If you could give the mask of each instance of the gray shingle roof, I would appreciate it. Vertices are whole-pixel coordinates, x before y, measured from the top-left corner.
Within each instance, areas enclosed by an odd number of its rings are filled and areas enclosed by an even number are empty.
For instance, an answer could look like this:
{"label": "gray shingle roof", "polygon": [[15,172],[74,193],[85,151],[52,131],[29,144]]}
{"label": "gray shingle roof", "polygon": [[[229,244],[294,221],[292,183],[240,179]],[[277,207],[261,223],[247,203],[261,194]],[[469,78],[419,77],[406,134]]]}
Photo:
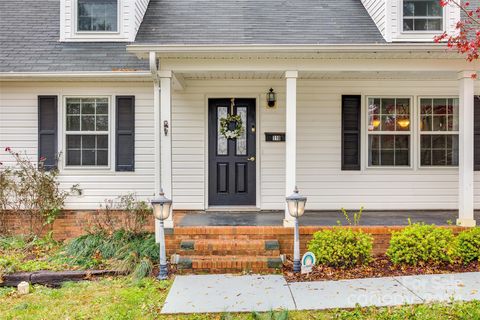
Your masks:
{"label": "gray shingle roof", "polygon": [[360,0],[151,0],[138,34],[135,43],[176,44],[363,44],[386,43],[364,7]]}
{"label": "gray shingle roof", "polygon": [[0,0],[0,72],[7,72],[11,71],[18,72],[102,71],[110,71],[114,69],[125,69],[148,70],[148,62],[142,61],[132,54],[126,52],[126,43],[59,43],[59,23],[60,0]]}
{"label": "gray shingle roof", "polygon": [[[151,0],[148,9],[136,39],[135,43],[164,44],[358,44],[385,43],[384,39],[359,0]],[[93,43],[59,42],[59,23],[60,0],[0,0],[0,72],[58,72],[109,71],[117,69],[148,70],[148,62],[137,59],[134,55],[126,52],[126,43],[115,43],[97,42]]]}

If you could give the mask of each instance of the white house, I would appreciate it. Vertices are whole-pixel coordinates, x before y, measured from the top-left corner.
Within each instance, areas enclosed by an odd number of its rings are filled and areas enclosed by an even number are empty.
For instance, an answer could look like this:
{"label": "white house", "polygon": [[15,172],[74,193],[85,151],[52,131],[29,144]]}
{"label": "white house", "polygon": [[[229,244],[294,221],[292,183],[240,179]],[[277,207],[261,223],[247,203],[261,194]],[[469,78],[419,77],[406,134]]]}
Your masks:
{"label": "white house", "polygon": [[[7,164],[11,159],[3,149],[8,146],[18,150],[25,150],[32,160],[45,156],[49,165],[54,165],[55,154],[62,153],[58,166],[64,185],[80,184],[84,195],[70,198],[68,209],[94,210],[106,199],[130,192],[147,199],[163,190],[174,202],[174,209],[205,210],[211,208],[284,210],[284,199],[297,185],[308,198],[308,208],[315,210],[364,207],[372,210],[459,209],[458,224],[466,226],[475,225],[474,209],[480,209],[480,164],[480,100],[474,99],[480,88],[471,76],[479,67],[434,41],[433,37],[445,31],[452,32],[461,12],[455,7],[440,8],[437,0],[297,0],[293,1],[263,0],[27,0],[23,1],[3,0],[0,5],[0,161]],[[235,124],[242,128],[237,137],[227,139],[220,131],[235,128]],[[267,103],[271,88],[276,97]]]}

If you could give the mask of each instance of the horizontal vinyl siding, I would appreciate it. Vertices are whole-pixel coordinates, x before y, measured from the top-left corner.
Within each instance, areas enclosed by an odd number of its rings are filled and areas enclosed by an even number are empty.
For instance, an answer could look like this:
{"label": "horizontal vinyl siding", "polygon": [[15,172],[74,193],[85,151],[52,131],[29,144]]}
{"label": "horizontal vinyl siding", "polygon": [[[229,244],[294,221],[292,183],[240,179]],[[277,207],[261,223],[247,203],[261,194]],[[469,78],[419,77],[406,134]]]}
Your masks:
{"label": "horizontal vinyl siding", "polygon": [[[37,159],[37,95],[59,95],[59,108],[63,103],[63,96],[78,95],[106,95],[111,97],[111,103],[114,103],[116,95],[135,95],[136,99],[135,104],[136,109],[135,120],[136,133],[135,138],[135,172],[114,172],[114,163],[110,163],[111,169],[85,170],[78,170],[68,169],[62,170],[60,175],[61,187],[66,188],[77,183],[83,192],[82,196],[68,198],[67,208],[76,209],[96,209],[106,199],[111,199],[130,192],[134,192],[142,199],[152,198],[154,187],[153,113],[153,85],[149,83],[133,83],[121,82],[117,83],[67,82],[48,83],[44,82],[28,83],[16,82],[6,83],[0,81],[0,161],[6,164],[11,164],[11,157],[3,150],[8,146],[17,151],[26,153],[29,158],[33,160]],[[59,139],[63,139],[63,135],[59,130]],[[109,111],[114,112],[113,104]]]}
{"label": "horizontal vinyl siding", "polygon": [[[358,208],[362,205],[367,209],[457,209],[458,179],[458,169],[439,168],[433,169],[363,169],[359,171],[341,171],[341,94],[361,94],[364,106],[366,96],[384,96],[458,95],[457,81],[342,81],[298,80],[297,113],[297,182],[301,192],[308,197],[308,209],[321,209]],[[187,82],[187,90],[173,92],[172,122],[170,126],[172,134],[172,166],[174,207],[178,209],[204,209],[206,205],[206,150],[206,97],[260,97],[257,115],[260,125],[256,127],[260,140],[257,157],[259,164],[259,202],[262,209],[283,209],[285,193],[285,143],[265,143],[264,132],[285,132],[285,80],[197,80]],[[61,82],[52,83],[42,82],[31,83],[13,82],[1,82],[0,90],[0,161],[9,165],[11,159],[3,149],[8,146],[25,152],[32,160],[37,158],[37,95],[58,95],[61,104],[65,95],[136,95],[135,172],[117,172],[105,170],[66,170],[61,173],[62,186],[67,187],[78,182],[85,193],[82,197],[69,198],[68,209],[95,209],[106,199],[130,192],[135,192],[144,199],[151,198],[154,189],[153,110],[153,91],[151,83],[119,82],[115,83]],[[265,109],[265,93],[271,86],[276,90],[278,100],[276,109]],[[475,174],[475,206],[480,209],[480,172]],[[366,163],[365,150],[366,138],[362,135],[362,166]],[[412,149],[419,147],[415,141]],[[365,126],[365,114],[361,125]]]}
{"label": "horizontal vinyl siding", "polygon": [[[297,183],[302,193],[308,196],[308,208],[335,210],[342,207],[353,209],[363,206],[367,209],[457,209],[458,170],[454,168],[416,168],[417,159],[413,160],[415,164],[411,169],[398,169],[364,168],[360,171],[341,171],[341,94],[361,94],[363,106],[367,96],[412,96],[416,105],[418,96],[445,95],[458,95],[457,81],[342,81],[298,80],[297,95]],[[173,96],[172,125],[173,135],[173,192],[177,209],[204,209],[206,196],[205,182],[206,176],[206,97],[260,97],[257,115],[260,119],[260,125],[257,131],[260,137],[260,150],[256,157],[260,162],[260,207],[265,210],[274,209],[283,209],[285,193],[285,143],[268,143],[264,141],[264,132],[285,132],[285,80],[192,80],[187,82],[187,90],[180,92],[175,92]],[[265,93],[271,86],[276,90],[278,100],[276,109],[265,109]],[[475,173],[475,205],[480,209],[480,173]],[[366,138],[362,133],[362,167],[366,162]],[[414,141],[411,149],[417,157],[418,142]],[[362,114],[362,131],[365,125],[365,114]]]}

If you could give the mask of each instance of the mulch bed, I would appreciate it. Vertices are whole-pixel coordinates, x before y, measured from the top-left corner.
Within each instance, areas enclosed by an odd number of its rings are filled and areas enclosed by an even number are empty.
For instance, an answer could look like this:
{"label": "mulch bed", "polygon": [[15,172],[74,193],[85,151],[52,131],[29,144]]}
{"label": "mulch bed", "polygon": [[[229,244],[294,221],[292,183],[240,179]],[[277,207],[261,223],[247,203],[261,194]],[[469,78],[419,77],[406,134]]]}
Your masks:
{"label": "mulch bed", "polygon": [[469,264],[453,264],[409,266],[395,265],[385,256],[378,256],[367,266],[358,266],[351,268],[336,268],[318,265],[314,266],[312,272],[308,274],[293,274],[293,264],[291,260],[286,261],[283,270],[283,275],[288,282],[298,282],[347,279],[369,278],[412,275],[435,274],[442,274],[468,272],[480,272],[480,262],[473,262]]}

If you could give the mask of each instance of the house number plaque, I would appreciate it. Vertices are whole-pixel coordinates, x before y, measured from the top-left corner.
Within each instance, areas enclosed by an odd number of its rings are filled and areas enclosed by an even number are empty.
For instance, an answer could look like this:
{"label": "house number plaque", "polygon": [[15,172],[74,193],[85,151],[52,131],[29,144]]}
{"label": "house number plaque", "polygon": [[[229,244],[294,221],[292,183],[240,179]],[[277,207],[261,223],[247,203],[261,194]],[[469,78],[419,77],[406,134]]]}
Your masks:
{"label": "house number plaque", "polygon": [[265,141],[270,142],[284,142],[285,140],[285,133],[278,133],[265,132]]}

